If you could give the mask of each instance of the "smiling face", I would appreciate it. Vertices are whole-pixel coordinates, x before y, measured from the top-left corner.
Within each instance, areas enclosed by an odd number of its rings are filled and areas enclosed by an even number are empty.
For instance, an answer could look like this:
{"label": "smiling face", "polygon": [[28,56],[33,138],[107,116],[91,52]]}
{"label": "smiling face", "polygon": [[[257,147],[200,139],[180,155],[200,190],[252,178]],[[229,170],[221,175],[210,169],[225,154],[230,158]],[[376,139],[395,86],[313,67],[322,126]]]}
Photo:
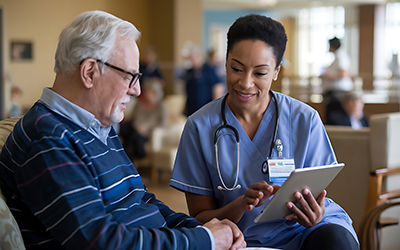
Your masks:
{"label": "smiling face", "polygon": [[[108,126],[115,122],[121,122],[125,116],[123,112],[126,108],[126,103],[130,101],[131,96],[140,96],[140,85],[138,81],[132,88],[129,88],[130,79],[129,75],[109,67],[105,66],[105,70],[99,79],[98,85],[95,85],[96,91],[96,97],[98,101],[98,107],[96,108],[97,112],[95,114],[96,118],[100,121],[103,126]],[[137,73],[139,69],[139,51],[136,42],[132,39],[117,39],[110,61],[107,62],[113,65],[132,73]]]}
{"label": "smiling face", "polygon": [[228,105],[234,113],[238,112],[263,113],[266,109],[270,100],[269,91],[273,80],[277,78],[280,69],[280,65],[276,70],[276,59],[273,52],[273,48],[264,42],[259,40],[244,40],[236,43],[228,54],[226,64],[227,88],[229,93],[228,100]]}

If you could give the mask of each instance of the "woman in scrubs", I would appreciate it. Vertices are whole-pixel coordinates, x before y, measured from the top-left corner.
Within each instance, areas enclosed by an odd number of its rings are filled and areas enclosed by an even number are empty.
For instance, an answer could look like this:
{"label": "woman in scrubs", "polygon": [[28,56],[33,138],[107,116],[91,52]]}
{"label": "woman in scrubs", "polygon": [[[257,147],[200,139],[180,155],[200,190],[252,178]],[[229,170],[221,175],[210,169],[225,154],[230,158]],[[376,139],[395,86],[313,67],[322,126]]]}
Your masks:
{"label": "woman in scrubs", "polygon": [[[200,221],[205,222],[215,217],[220,219],[227,218],[236,223],[242,231],[249,247],[273,247],[283,249],[359,249],[358,242],[351,220],[344,210],[330,199],[325,197],[325,190],[315,199],[309,191],[296,192],[294,196],[300,207],[289,201],[286,205],[293,213],[281,219],[259,223],[253,221],[283,182],[272,179],[264,164],[270,158],[293,159],[295,168],[302,168],[332,164],[337,162],[329,140],[317,111],[295,99],[270,90],[272,82],[277,79],[286,45],[287,39],[284,28],[279,22],[267,17],[255,14],[238,18],[228,31],[226,70],[226,78],[228,93],[226,97],[212,101],[188,118],[180,143],[170,185],[185,192],[190,215]],[[236,132],[239,139],[239,146],[236,139]]]}

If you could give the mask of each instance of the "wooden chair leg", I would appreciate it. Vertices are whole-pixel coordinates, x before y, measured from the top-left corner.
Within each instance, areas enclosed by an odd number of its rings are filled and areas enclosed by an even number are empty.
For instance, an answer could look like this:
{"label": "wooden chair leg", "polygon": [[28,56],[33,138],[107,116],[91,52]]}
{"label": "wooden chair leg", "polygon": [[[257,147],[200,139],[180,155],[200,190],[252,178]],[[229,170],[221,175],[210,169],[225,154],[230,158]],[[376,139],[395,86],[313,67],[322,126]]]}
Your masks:
{"label": "wooden chair leg", "polygon": [[379,249],[378,242],[379,244],[379,236],[375,233],[379,231],[379,221],[381,213],[385,210],[393,206],[399,206],[400,202],[395,202],[391,203],[386,203],[376,206],[369,210],[367,214],[365,215],[361,224],[360,239],[360,250],[374,250]]}

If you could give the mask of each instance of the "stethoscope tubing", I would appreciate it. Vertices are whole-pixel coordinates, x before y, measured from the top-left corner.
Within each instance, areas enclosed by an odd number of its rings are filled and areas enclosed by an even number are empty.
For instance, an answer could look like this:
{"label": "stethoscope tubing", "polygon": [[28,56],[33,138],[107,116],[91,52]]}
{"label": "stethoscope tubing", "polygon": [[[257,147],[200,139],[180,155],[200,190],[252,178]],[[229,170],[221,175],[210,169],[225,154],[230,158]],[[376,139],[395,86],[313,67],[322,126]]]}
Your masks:
{"label": "stethoscope tubing", "polygon": [[[217,128],[214,134],[214,145],[216,160],[216,165],[219,178],[222,186],[216,186],[220,190],[232,191],[241,188],[241,184],[238,184],[239,168],[240,170],[239,161],[239,149],[240,141],[239,134],[236,128],[231,125],[227,124],[225,113],[225,107],[227,98],[229,94],[228,92],[223,98],[221,105],[221,116],[224,124]],[[218,136],[218,133],[225,128],[229,129],[234,132],[237,146],[236,153],[237,153],[236,176],[235,181],[232,187],[227,187],[222,177],[219,164],[218,155],[218,141],[224,134]],[[279,111],[277,99],[274,93],[270,90],[271,95],[275,102],[276,119],[273,138],[271,144],[269,155],[270,159],[272,156],[273,148],[275,143],[277,134],[279,119]]]}

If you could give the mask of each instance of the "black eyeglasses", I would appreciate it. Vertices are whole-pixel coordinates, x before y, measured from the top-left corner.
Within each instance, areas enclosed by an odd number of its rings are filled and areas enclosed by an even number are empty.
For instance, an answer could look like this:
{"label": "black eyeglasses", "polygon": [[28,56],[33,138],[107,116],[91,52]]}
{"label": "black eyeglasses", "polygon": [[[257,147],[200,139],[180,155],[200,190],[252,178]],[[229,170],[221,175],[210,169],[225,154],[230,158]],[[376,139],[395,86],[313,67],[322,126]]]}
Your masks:
{"label": "black eyeglasses", "polygon": [[107,66],[114,69],[127,74],[131,77],[129,85],[129,88],[132,88],[136,83],[142,75],[142,73],[132,73],[124,70],[116,66],[110,64],[106,62],[104,62],[98,59],[96,59],[96,61],[102,63]]}

